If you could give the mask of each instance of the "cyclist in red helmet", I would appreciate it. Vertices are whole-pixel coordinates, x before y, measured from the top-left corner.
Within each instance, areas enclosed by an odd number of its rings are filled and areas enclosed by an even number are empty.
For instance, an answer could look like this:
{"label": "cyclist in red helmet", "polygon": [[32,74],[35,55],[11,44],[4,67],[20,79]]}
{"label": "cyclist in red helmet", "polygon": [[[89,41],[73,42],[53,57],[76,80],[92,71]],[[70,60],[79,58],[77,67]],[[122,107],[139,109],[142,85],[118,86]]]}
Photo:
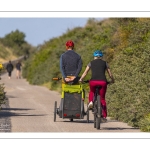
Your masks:
{"label": "cyclist in red helmet", "polygon": [[92,108],[93,106],[93,101],[95,89],[96,86],[98,85],[102,87],[100,90],[100,100],[101,98],[103,120],[106,121],[107,113],[105,97],[106,92],[107,88],[107,80],[105,75],[105,71],[107,71],[109,75],[110,79],[111,77],[111,82],[114,83],[114,79],[109,67],[106,61],[102,60],[103,54],[100,50],[96,50],[93,54],[94,58],[87,66],[79,81],[82,82],[83,78],[86,76],[90,69],[91,71],[91,78],[89,84],[90,85],[89,100],[88,108]]}
{"label": "cyclist in red helmet", "polygon": [[64,81],[67,82],[74,81],[78,76],[82,68],[82,61],[80,55],[75,52],[74,49],[74,42],[72,40],[68,40],[66,43],[66,49],[67,51],[61,55],[60,60],[60,68]]}

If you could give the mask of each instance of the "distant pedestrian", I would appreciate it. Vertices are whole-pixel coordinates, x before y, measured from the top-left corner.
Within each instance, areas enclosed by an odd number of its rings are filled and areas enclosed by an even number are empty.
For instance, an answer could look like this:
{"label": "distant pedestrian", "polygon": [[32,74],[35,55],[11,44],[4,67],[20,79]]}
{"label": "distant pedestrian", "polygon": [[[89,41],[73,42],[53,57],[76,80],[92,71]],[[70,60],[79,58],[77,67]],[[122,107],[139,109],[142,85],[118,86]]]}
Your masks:
{"label": "distant pedestrian", "polygon": [[9,59],[9,63],[6,65],[6,69],[8,73],[8,77],[10,80],[12,72],[14,67],[13,66],[10,60]]}
{"label": "distant pedestrian", "polygon": [[16,71],[17,69],[16,74],[16,78],[19,79],[21,78],[21,69],[22,65],[20,61],[18,61],[16,65]]}

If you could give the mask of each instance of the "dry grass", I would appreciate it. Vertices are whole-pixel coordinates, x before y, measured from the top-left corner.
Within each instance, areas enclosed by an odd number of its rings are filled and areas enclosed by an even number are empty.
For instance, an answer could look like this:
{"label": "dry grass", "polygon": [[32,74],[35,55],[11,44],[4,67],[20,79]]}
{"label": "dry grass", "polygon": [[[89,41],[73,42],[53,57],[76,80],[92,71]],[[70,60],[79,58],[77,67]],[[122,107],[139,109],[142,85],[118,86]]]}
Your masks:
{"label": "dry grass", "polygon": [[14,54],[13,54],[11,49],[7,47],[4,47],[1,43],[0,45],[0,49],[1,47],[0,52],[0,63],[4,63],[10,61],[8,60],[13,60],[17,58]]}

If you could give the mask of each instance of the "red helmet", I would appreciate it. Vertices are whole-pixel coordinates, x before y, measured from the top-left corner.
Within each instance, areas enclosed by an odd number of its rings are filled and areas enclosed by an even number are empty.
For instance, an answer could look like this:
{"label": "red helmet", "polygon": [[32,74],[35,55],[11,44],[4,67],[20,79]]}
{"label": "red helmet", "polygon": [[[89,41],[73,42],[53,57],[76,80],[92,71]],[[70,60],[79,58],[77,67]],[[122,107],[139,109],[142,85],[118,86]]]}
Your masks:
{"label": "red helmet", "polygon": [[66,46],[69,47],[74,47],[74,44],[72,40],[68,40],[66,43]]}

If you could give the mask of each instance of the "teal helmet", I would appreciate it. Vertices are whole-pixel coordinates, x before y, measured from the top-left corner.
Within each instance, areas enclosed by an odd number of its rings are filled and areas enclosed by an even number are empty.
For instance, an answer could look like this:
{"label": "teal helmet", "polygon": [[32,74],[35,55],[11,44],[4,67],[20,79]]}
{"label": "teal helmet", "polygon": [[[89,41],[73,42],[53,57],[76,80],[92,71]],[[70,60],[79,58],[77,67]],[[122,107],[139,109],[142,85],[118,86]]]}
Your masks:
{"label": "teal helmet", "polygon": [[103,54],[100,50],[96,50],[93,54],[94,57],[102,57],[103,55]]}

